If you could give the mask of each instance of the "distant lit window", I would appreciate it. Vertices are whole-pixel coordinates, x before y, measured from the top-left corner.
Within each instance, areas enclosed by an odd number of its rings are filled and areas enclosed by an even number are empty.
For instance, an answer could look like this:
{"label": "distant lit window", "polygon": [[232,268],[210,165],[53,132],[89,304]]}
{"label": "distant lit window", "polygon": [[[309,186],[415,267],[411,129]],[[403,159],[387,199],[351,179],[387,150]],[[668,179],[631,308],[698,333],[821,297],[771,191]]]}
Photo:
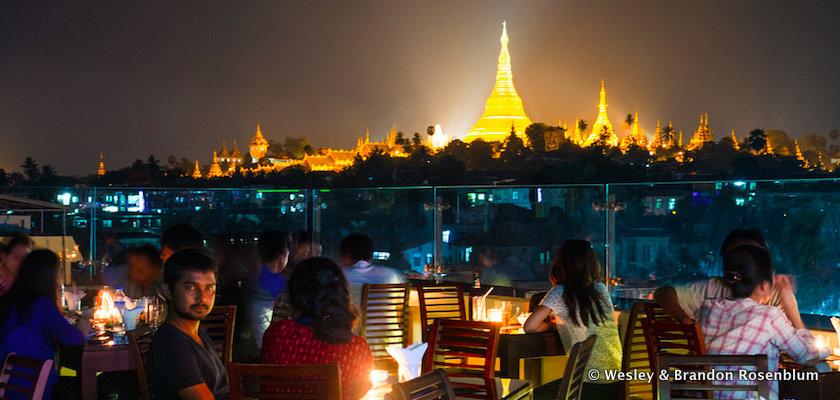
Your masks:
{"label": "distant lit window", "polygon": [[446,230],[442,232],[442,240],[444,243],[448,243],[450,242],[451,232],[450,230]]}
{"label": "distant lit window", "polygon": [[64,206],[69,205],[71,196],[68,192],[63,194],[57,195],[57,201],[61,204],[66,205]]}
{"label": "distant lit window", "polygon": [[465,258],[464,256],[465,262],[470,262],[471,254],[473,251],[473,247],[470,246],[470,247],[465,248],[464,252]]}
{"label": "distant lit window", "polygon": [[477,199],[481,201],[485,200],[485,194],[483,193],[478,193],[477,195]]}
{"label": "distant lit window", "polygon": [[388,252],[374,252],[373,254],[373,258],[376,260],[388,260],[390,257],[390,253]]}
{"label": "distant lit window", "polygon": [[661,198],[657,198],[655,202],[655,208],[658,209],[662,208],[662,200]]}
{"label": "distant lit window", "polygon": [[744,206],[746,202],[747,201],[743,198],[735,198],[735,205],[738,206]]}
{"label": "distant lit window", "polygon": [[263,197],[263,193],[261,192],[257,192],[255,197],[258,199],[262,199]]}
{"label": "distant lit window", "polygon": [[676,207],[676,198],[670,198],[668,204],[668,209],[670,210],[674,210]]}
{"label": "distant lit window", "polygon": [[512,194],[512,199],[514,200],[518,200],[519,198],[519,192],[517,191],[513,191]]}
{"label": "distant lit window", "polygon": [[476,193],[469,193],[468,192],[467,197],[471,202],[474,202],[476,199]]}

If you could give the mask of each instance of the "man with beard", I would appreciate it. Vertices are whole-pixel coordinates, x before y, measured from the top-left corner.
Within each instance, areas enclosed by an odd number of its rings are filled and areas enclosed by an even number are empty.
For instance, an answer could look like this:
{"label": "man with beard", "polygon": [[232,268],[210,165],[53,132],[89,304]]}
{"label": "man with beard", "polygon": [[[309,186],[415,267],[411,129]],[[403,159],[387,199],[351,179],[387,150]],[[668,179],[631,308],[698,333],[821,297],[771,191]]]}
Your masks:
{"label": "man with beard", "polygon": [[216,286],[216,268],[212,260],[198,249],[186,249],[177,252],[167,259],[164,270],[164,280],[168,301],[168,309],[166,321],[158,329],[151,344],[151,363],[150,367],[152,387],[157,399],[229,399],[230,395],[229,386],[225,367],[215,351],[211,340],[205,331],[199,329],[200,321],[206,317],[214,305]]}

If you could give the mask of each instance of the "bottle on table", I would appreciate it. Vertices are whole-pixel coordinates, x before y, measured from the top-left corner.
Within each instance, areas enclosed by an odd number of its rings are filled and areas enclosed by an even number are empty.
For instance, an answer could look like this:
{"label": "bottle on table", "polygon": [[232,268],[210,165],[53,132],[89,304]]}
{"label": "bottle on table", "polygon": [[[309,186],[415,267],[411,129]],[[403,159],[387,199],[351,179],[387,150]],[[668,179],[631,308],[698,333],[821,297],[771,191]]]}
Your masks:
{"label": "bottle on table", "polygon": [[126,308],[126,296],[122,287],[117,287],[114,296],[114,305],[121,317],[121,321],[115,323],[113,328],[114,344],[125,344],[125,328]]}

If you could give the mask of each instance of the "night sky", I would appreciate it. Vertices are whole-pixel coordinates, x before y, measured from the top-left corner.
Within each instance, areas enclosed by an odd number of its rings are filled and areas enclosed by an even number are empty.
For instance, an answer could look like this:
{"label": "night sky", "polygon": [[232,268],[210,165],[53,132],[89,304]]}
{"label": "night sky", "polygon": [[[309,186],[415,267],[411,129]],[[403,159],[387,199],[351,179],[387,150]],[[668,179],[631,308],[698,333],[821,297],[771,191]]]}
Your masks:
{"label": "night sky", "polygon": [[718,1],[584,0],[564,1],[416,0],[357,0],[349,1],[185,1],[54,2],[0,1],[0,168],[16,171],[26,155],[56,167],[59,174],[86,175],[95,173],[101,151],[108,169],[126,166],[136,158],[178,156],[209,163],[212,150],[236,140],[244,154],[258,123],[267,139],[281,140],[287,136],[306,136],[315,147],[351,148],[369,128],[372,140],[383,138],[393,123],[408,136],[438,122],[448,134],[461,137],[481,114],[494,82],[502,20],[507,20],[515,85],[531,120],[550,124],[582,118],[594,123],[600,80],[605,78],[610,119],[620,133],[623,116],[636,110],[650,137],[658,119],[672,122],[688,139],[698,125],[700,113],[707,112],[716,141],[734,129],[741,139],[753,128],[780,129],[795,137],[803,133],[825,134],[840,127],[840,7],[839,2],[743,0]]}

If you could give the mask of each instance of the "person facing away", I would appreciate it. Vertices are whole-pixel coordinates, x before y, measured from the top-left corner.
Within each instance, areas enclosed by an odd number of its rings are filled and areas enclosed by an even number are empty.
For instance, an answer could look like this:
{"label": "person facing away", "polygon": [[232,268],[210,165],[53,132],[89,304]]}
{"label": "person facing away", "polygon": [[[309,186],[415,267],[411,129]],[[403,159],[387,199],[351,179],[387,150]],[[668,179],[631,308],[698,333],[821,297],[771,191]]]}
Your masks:
{"label": "person facing away", "polygon": [[[750,245],[742,245],[729,250],[724,255],[724,277],[728,282],[731,289],[731,298],[707,299],[702,304],[699,318],[708,354],[728,354],[743,355],[764,354],[768,355],[768,371],[777,371],[780,351],[784,351],[800,364],[814,365],[823,358],[816,347],[814,337],[805,327],[799,314],[797,302],[788,279],[774,279],[772,257],[767,249]],[[769,300],[774,287],[778,292],[783,309],[763,304]],[[745,392],[716,392],[716,398],[747,398]],[[771,381],[770,400],[778,400],[778,381]],[[736,371],[744,367],[731,367]]]}
{"label": "person facing away", "polygon": [[185,249],[174,253],[167,260],[164,267],[164,280],[168,303],[168,310],[165,322],[158,328],[151,342],[150,355],[150,378],[155,399],[230,399],[230,394],[227,373],[222,361],[218,356],[211,340],[205,331],[199,329],[200,323],[208,314],[214,306],[216,286],[216,268],[212,260],[199,249]]}
{"label": "person facing away", "polygon": [[[257,249],[260,262],[244,289],[247,314],[248,334],[244,334],[253,342],[253,354],[241,354],[241,360],[256,361],[259,357],[259,350],[262,344],[263,335],[272,320],[272,316],[275,302],[281,293],[288,292],[287,285],[287,280],[282,274],[287,264],[292,245],[291,236],[286,233],[276,230],[271,229],[261,232],[258,238]],[[248,352],[248,346],[242,346],[243,352]]]}
{"label": "person facing away", "polygon": [[[600,371],[600,378],[592,381],[587,373],[582,391],[582,399],[613,399],[619,396],[620,382],[606,381],[604,370],[620,370],[621,366],[622,352],[617,325],[613,313],[613,306],[611,298],[603,281],[600,264],[590,242],[583,240],[568,240],[563,243],[550,271],[550,280],[554,286],[545,296],[540,304],[523,325],[525,332],[540,332],[548,329],[547,317],[553,313],[557,330],[566,349],[570,349],[574,343],[582,342],[594,333],[597,337],[587,368]],[[535,391],[535,396],[541,392],[548,392],[555,397],[559,387],[560,379],[545,385],[546,389]]]}
{"label": "person facing away", "polygon": [[126,286],[125,293],[129,298],[136,299],[144,297],[155,297],[162,296],[163,292],[163,282],[162,261],[160,257],[160,252],[155,246],[147,244],[142,246],[129,248],[126,252],[125,260],[127,265],[128,285]]}
{"label": "person facing away", "polygon": [[[67,322],[57,307],[57,283],[59,260],[58,256],[50,250],[36,250],[26,256],[21,265],[17,278],[8,292],[0,298],[0,337],[0,358],[13,352],[19,355],[39,359],[54,359],[54,342],[68,346],[80,346],[84,344],[84,334],[90,330],[90,324],[85,320],[79,320],[78,329]],[[54,367],[50,372],[43,399],[51,399],[53,386],[57,381],[56,371]],[[17,377],[12,377],[9,383],[21,385]]]}
{"label": "person facing away", "polygon": [[[321,256],[322,248],[318,233],[307,230],[296,232],[294,239],[294,251],[290,253],[289,260],[282,274],[284,277],[289,278],[294,270],[295,265],[301,261],[313,257],[317,257]],[[291,317],[291,304],[290,306],[288,290],[280,292],[275,301],[272,316],[272,321],[283,319],[287,319]]]}
{"label": "person facing away", "polygon": [[204,240],[202,234],[193,227],[185,223],[179,223],[168,228],[164,231],[160,239],[161,251],[160,256],[164,264],[169,257],[177,251],[188,248],[199,249],[204,249]]}
{"label": "person facing away", "polygon": [[[373,366],[372,353],[365,338],[351,334],[357,314],[350,300],[350,292],[346,278],[337,264],[328,258],[318,257],[301,261],[288,282],[290,298],[295,318],[273,321],[264,334],[260,362],[267,364],[339,364],[343,400],[353,400],[361,398],[372,386],[370,376]],[[272,390],[283,391],[281,386]]]}
{"label": "person facing away", "polygon": [[28,235],[18,232],[13,235],[7,244],[4,245],[0,244],[0,296],[11,288],[21,266],[23,260],[31,252],[32,242]]}
{"label": "person facing away", "polygon": [[372,264],[374,245],[372,238],[364,234],[358,233],[352,233],[341,240],[340,247],[341,256],[344,267],[343,271],[349,283],[353,303],[357,308],[361,306],[362,289],[364,284],[389,284],[404,283],[405,279],[402,274],[390,268]]}
{"label": "person facing away", "polygon": [[[664,286],[657,289],[654,294],[654,298],[658,304],[676,320],[685,323],[692,323],[697,319],[700,307],[706,299],[728,298],[731,294],[731,289],[727,280],[722,277],[711,277],[711,278],[694,282],[687,285],[675,286]],[[764,248],[768,248],[762,232],[755,228],[737,229],[730,232],[723,241],[720,251],[721,259],[727,250],[743,245],[749,245]],[[778,294],[774,292],[768,300],[768,304],[776,306],[780,305]],[[779,279],[791,280],[789,275],[775,275]]]}

